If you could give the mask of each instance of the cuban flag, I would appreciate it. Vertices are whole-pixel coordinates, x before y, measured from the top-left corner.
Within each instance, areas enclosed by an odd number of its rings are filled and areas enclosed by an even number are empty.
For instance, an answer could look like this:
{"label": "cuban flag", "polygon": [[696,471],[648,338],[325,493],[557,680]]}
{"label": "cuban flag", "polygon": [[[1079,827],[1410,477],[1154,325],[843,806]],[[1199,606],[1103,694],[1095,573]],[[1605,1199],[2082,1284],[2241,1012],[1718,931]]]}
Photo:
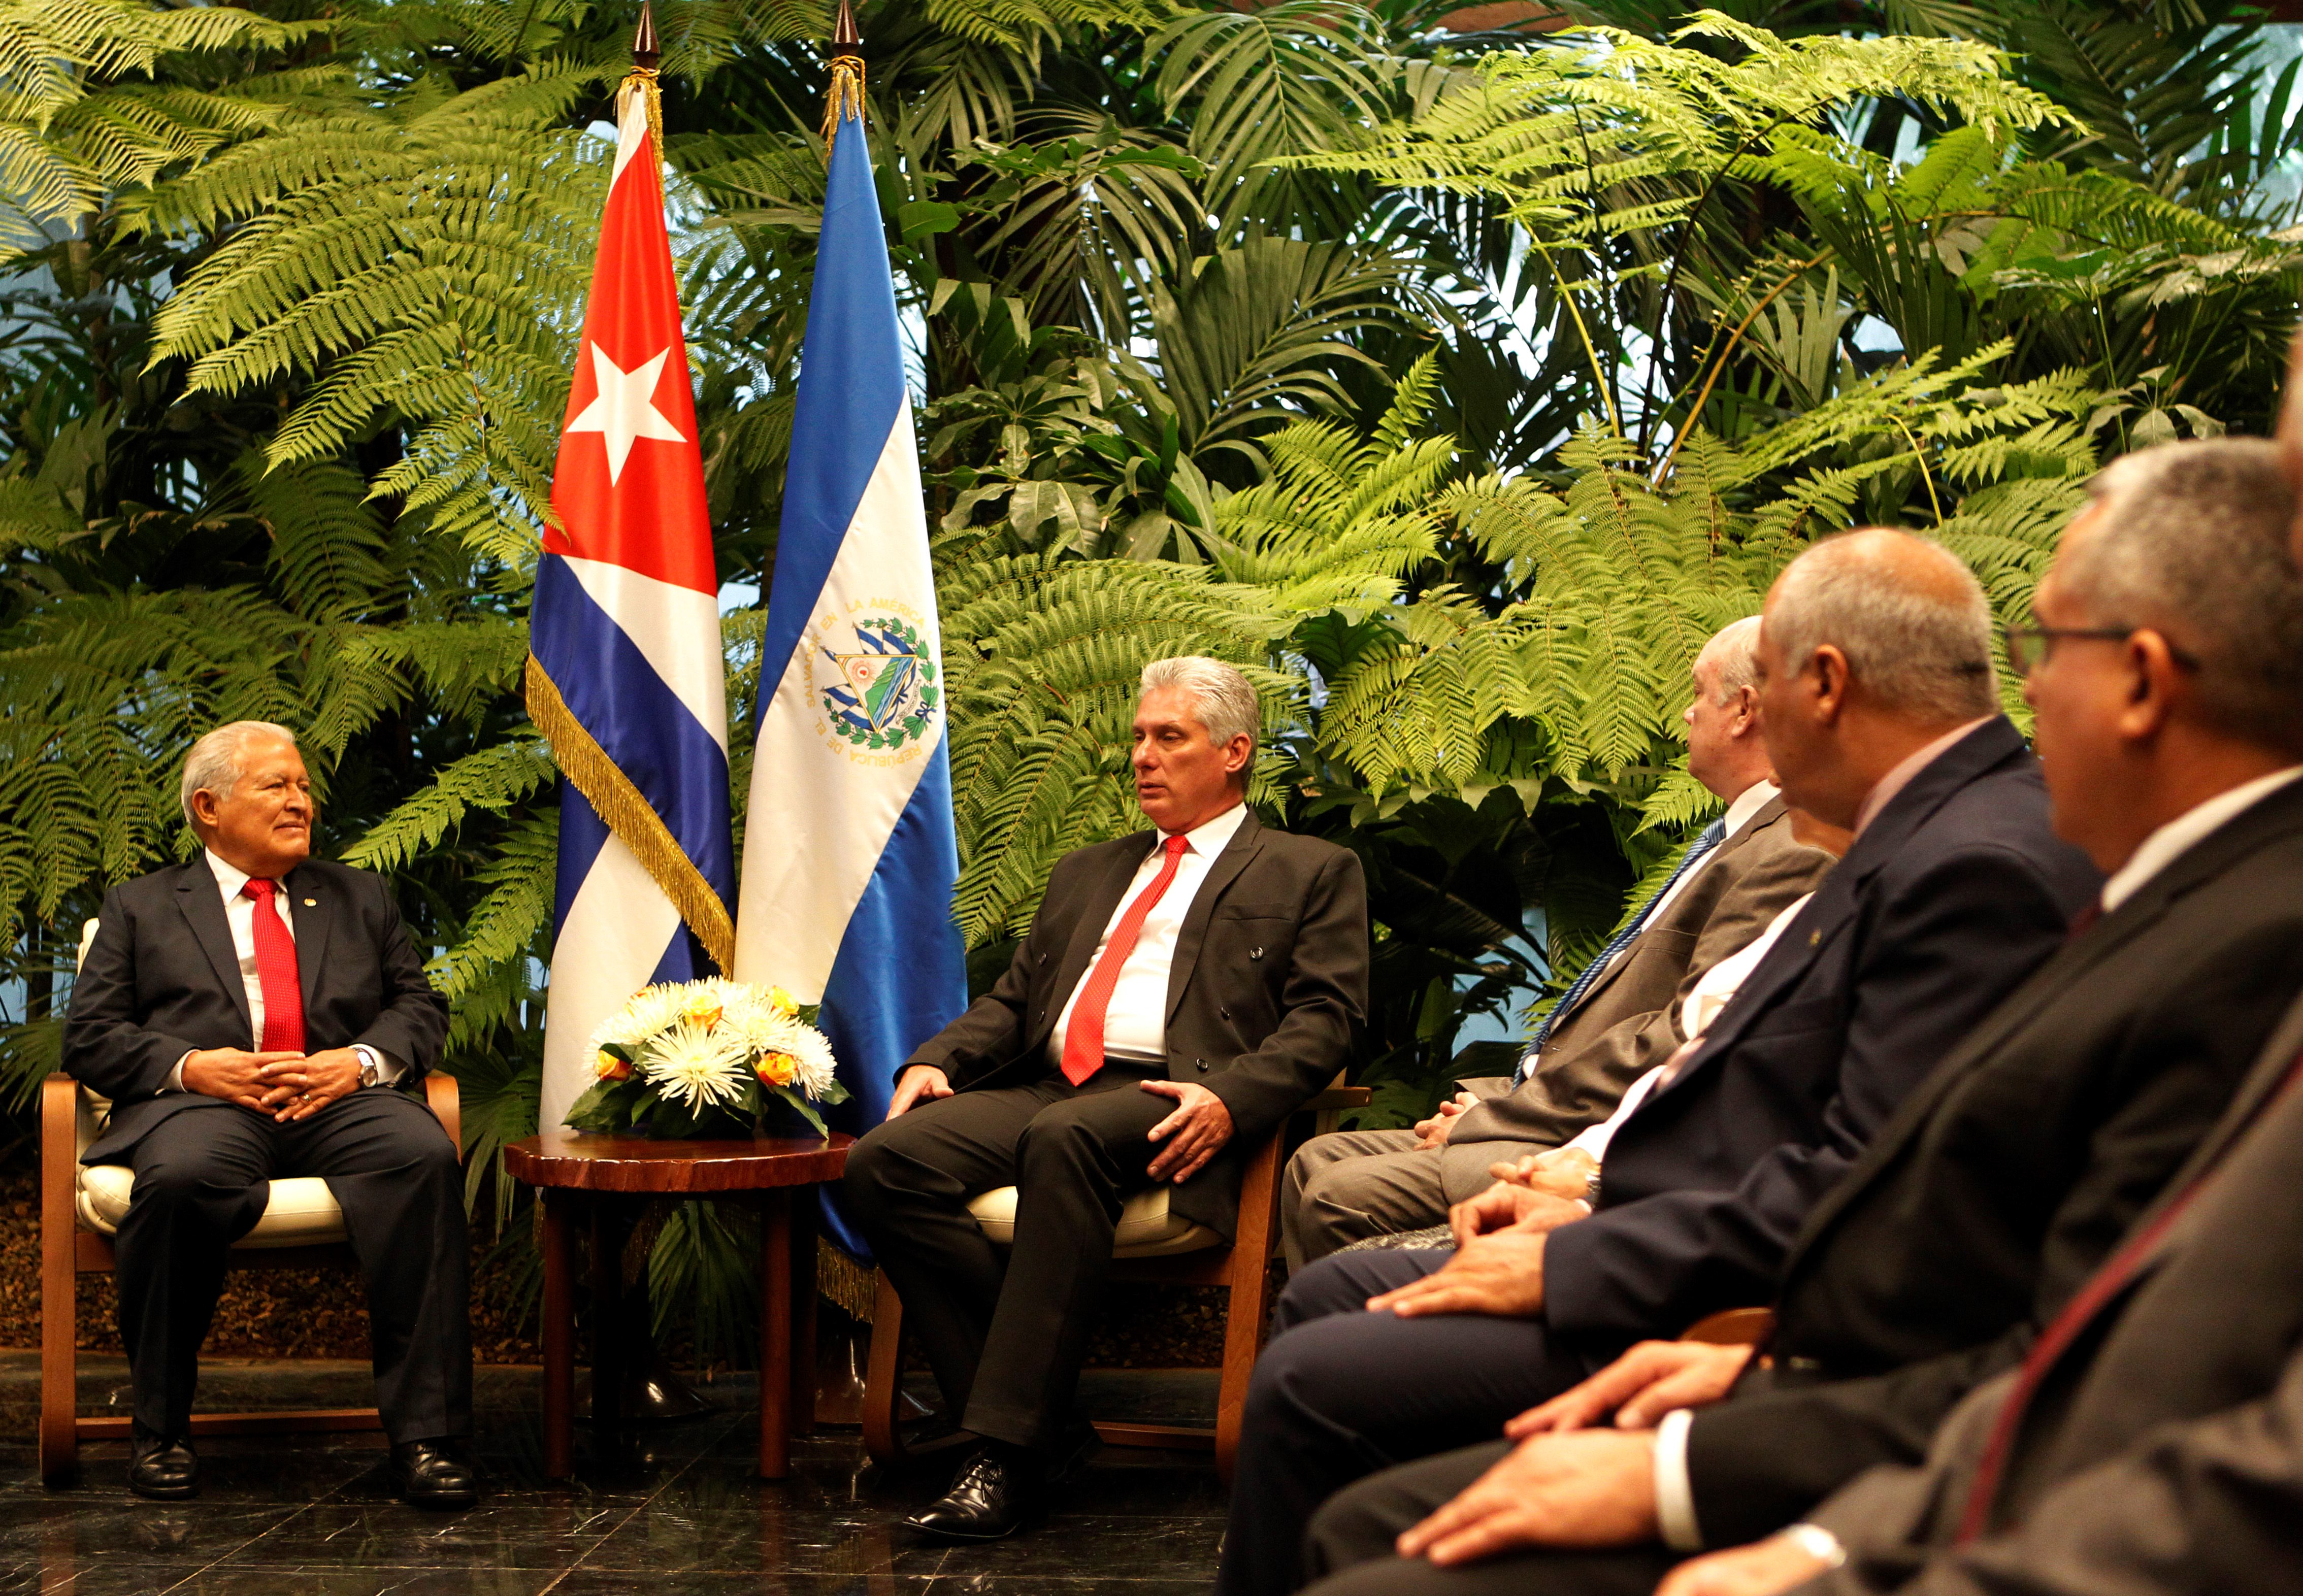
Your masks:
{"label": "cuban flag", "polygon": [[619,139],[591,293],[551,494],[561,526],[544,536],[533,604],[526,692],[532,720],[548,736],[563,773],[552,966],[539,1124],[553,1127],[594,1079],[589,1038],[597,1025],[645,984],[713,974],[733,963],[733,867],[722,654],[709,519],[646,85],[628,80],[619,103]]}
{"label": "cuban flag", "polygon": [[[851,1098],[827,1116],[834,1128],[858,1134],[884,1119],[895,1071],[910,1051],[959,1013],[967,1002],[962,945],[950,910],[957,867],[935,596],[890,270],[863,122],[851,96],[835,122],[824,215],[809,312],[763,653],[761,705],[747,818],[735,967],[738,979],[780,984],[819,1014]],[[831,1229],[852,1254],[865,1254],[859,1238],[832,1212]]]}

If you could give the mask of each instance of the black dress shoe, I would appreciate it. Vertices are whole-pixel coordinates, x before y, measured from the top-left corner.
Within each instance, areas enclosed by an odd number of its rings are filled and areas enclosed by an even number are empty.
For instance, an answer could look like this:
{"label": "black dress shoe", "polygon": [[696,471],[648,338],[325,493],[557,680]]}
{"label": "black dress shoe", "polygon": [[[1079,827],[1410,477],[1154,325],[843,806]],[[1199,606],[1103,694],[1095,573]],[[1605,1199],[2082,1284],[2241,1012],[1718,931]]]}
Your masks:
{"label": "black dress shoe", "polygon": [[128,1482],[132,1493],[149,1499],[172,1500],[187,1499],[198,1495],[198,1462],[188,1439],[172,1439],[139,1432],[133,1437]]}
{"label": "black dress shoe", "polygon": [[987,1445],[969,1458],[942,1498],[905,1520],[905,1526],[940,1539],[967,1541],[989,1541],[1011,1536],[1036,1516],[1042,1506],[1043,1466],[1035,1456],[1013,1447]]}
{"label": "black dress shoe", "polygon": [[471,1465],[451,1455],[443,1440],[426,1440],[395,1444],[391,1448],[390,1465],[395,1491],[405,1503],[424,1507],[458,1508],[472,1507],[477,1499]]}

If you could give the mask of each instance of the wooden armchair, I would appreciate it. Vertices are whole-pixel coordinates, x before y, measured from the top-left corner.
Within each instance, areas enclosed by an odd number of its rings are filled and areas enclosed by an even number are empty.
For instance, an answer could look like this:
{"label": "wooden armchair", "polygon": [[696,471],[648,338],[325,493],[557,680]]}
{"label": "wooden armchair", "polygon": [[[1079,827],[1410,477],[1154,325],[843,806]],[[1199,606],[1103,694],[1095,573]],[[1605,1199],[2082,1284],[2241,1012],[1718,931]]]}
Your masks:
{"label": "wooden armchair", "polygon": [[[1244,1173],[1235,1241],[1227,1246],[1218,1234],[1170,1213],[1165,1184],[1139,1193],[1124,1204],[1115,1237],[1113,1282],[1227,1287],[1229,1296],[1215,1428],[1097,1422],[1096,1431],[1108,1445],[1213,1449],[1219,1476],[1229,1484],[1252,1371],[1260,1346],[1269,1303],[1269,1268],[1277,1238],[1280,1164],[1286,1129],[1284,1124],[1257,1151]],[[890,1463],[907,1456],[896,1414],[900,1395],[901,1302],[883,1271],[877,1279],[862,1420],[866,1450],[876,1462]],[[985,1193],[968,1204],[979,1225],[997,1246],[1012,1242],[1017,1190],[1011,1186]],[[1327,1115],[1369,1102],[1367,1088],[1333,1086],[1299,1111]]]}
{"label": "wooden armchair", "polygon": [[[52,1487],[68,1482],[77,1468],[77,1445],[81,1439],[124,1439],[131,1430],[129,1416],[78,1416],[76,1381],[76,1278],[80,1274],[113,1270],[112,1237],[127,1207],[134,1173],[124,1165],[82,1166],[79,1157],[102,1133],[111,1103],[61,1071],[43,1081],[40,1100],[42,1338],[38,1450],[42,1480]],[[266,1210],[254,1229],[232,1247],[232,1268],[355,1267],[341,1212],[321,1178],[273,1180]],[[195,1435],[361,1431],[381,1428],[377,1411],[371,1408],[194,1414],[190,1423]],[[455,1079],[433,1071],[422,1077],[427,1103],[460,1151],[460,1097]],[[89,921],[81,944],[83,955],[97,923]]]}

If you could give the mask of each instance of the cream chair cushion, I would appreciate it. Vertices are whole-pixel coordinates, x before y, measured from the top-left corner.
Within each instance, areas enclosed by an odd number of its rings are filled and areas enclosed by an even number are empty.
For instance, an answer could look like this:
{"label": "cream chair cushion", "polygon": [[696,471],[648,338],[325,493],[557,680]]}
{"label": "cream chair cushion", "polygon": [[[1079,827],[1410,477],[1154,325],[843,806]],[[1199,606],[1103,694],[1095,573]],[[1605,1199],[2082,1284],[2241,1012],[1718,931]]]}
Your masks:
{"label": "cream chair cushion", "polygon": [[[1124,1203],[1115,1234],[1114,1258],[1142,1259],[1194,1252],[1226,1246],[1219,1234],[1169,1212],[1170,1185],[1162,1183],[1135,1194]],[[1013,1246],[1018,1189],[1011,1186],[987,1191],[968,1203],[969,1211],[988,1239],[1000,1247]]]}
{"label": "cream chair cushion", "polygon": [[[266,1211],[253,1229],[233,1245],[236,1249],[262,1249],[341,1243],[348,1237],[342,1212],[324,1178],[308,1177],[272,1180]],[[81,1227],[107,1237],[114,1235],[127,1211],[134,1181],[134,1170],[125,1165],[79,1165],[75,1207]],[[112,1104],[83,1085],[80,1090],[76,1132],[77,1151],[83,1153],[102,1133]]]}

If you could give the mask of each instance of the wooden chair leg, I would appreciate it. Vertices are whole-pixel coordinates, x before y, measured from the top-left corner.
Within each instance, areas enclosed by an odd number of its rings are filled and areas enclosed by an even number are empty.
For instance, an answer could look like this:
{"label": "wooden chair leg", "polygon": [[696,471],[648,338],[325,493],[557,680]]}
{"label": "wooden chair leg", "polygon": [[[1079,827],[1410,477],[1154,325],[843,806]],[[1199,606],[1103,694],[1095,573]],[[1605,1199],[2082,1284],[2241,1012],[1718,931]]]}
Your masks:
{"label": "wooden chair leg", "polygon": [[1276,1229],[1279,1142],[1277,1136],[1265,1144],[1244,1173],[1238,1212],[1239,1221],[1228,1268],[1228,1298],[1215,1440],[1215,1462],[1220,1482],[1229,1487],[1242,1430],[1250,1380],[1258,1354],[1266,1312],[1271,1242]]}
{"label": "wooden chair leg", "polygon": [[902,1308],[900,1299],[884,1271],[876,1271],[873,1315],[862,1411],[862,1431],[867,1455],[883,1466],[903,1461],[908,1455],[897,1421],[901,1394],[901,1354]]}
{"label": "wooden chair leg", "polygon": [[77,1084],[57,1074],[44,1081],[41,1097],[41,1393],[38,1428],[38,1458],[43,1482],[52,1487],[68,1484],[77,1472],[76,1299],[75,1213]]}

